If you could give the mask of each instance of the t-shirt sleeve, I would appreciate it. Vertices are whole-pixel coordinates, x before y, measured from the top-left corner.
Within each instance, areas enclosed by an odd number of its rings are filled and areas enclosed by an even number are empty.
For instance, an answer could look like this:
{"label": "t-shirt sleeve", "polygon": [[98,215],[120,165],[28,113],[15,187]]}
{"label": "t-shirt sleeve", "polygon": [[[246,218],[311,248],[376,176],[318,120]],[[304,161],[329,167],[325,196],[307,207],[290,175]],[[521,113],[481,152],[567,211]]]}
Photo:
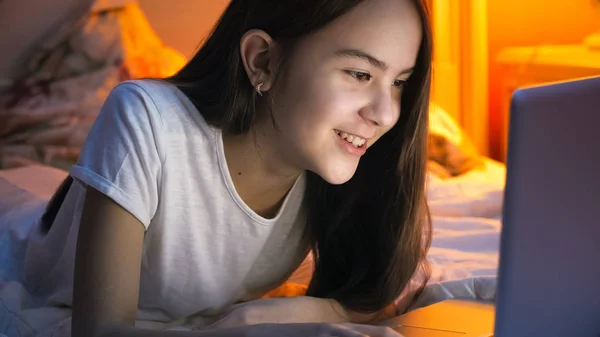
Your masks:
{"label": "t-shirt sleeve", "polygon": [[139,85],[129,82],[124,82],[115,87],[108,96],[86,139],[77,163],[72,167],[71,176],[85,185],[93,188],[106,195],[134,216],[148,229],[158,206],[162,167],[165,158],[161,155],[161,139],[162,121],[158,110],[152,99]]}

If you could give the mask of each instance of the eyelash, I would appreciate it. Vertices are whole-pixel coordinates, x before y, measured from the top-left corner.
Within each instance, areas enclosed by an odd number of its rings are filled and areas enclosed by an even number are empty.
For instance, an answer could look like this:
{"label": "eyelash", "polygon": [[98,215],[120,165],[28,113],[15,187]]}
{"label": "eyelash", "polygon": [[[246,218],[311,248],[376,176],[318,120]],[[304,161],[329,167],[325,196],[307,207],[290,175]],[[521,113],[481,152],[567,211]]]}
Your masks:
{"label": "eyelash", "polygon": [[[347,70],[346,72],[360,82],[367,81],[371,79],[373,77],[369,73],[358,71]],[[403,88],[406,84],[407,80],[395,80],[393,85],[399,88]]]}
{"label": "eyelash", "polygon": [[[351,76],[358,80],[360,82],[367,80],[366,81],[370,80],[372,77],[373,76],[365,72],[357,71],[347,70],[347,73]],[[365,77],[367,78],[365,80],[364,76]],[[360,78],[361,77],[362,77],[364,78]]]}
{"label": "eyelash", "polygon": [[[406,80],[397,80],[395,81],[394,82],[394,86],[398,87],[399,88],[404,88],[406,86],[407,82]],[[400,83],[398,84],[396,86],[396,83]]]}

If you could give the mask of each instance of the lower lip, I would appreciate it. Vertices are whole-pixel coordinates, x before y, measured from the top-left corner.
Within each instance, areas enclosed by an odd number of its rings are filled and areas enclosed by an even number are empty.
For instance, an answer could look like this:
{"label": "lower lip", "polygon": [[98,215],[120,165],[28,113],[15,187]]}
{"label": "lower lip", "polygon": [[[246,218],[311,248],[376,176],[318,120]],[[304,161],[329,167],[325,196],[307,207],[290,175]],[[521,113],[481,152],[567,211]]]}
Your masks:
{"label": "lower lip", "polygon": [[366,142],[360,147],[356,147],[342,138],[336,133],[334,132],[335,137],[338,139],[339,143],[345,151],[352,155],[361,156],[365,154],[366,152],[367,147],[367,143]]}

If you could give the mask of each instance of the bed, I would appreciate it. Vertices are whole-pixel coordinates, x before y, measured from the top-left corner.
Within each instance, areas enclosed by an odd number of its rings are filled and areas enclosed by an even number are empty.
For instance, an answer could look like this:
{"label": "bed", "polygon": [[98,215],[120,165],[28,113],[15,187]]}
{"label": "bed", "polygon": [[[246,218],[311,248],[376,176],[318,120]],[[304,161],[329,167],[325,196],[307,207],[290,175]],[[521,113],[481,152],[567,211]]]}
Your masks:
{"label": "bed", "polygon": [[[163,77],[172,73],[184,63],[183,57],[163,45],[151,31],[138,6],[130,3],[117,8],[96,9],[98,14],[84,24],[85,38],[74,31],[53,38],[76,47],[71,49],[71,62],[37,63],[28,76],[28,85],[0,98],[0,266],[0,331],[10,331],[9,336],[20,336],[23,330],[28,337],[52,321],[68,320],[68,310],[27,309],[36,301],[14,279],[20,272],[17,262],[24,252],[15,244],[24,240],[44,209],[47,202],[77,157],[86,134],[109,90],[120,81],[138,77]],[[427,196],[433,222],[433,241],[428,257],[432,267],[432,276],[425,289],[407,310],[412,310],[450,298],[463,298],[493,300],[495,296],[502,203],[506,170],[504,165],[477,153],[462,128],[440,107],[432,103],[430,114],[429,164],[427,178]],[[306,285],[311,279],[310,255],[288,281],[292,284]],[[72,61],[89,54],[109,56],[93,67]],[[61,43],[57,42],[40,52],[46,60],[61,52]],[[39,75],[50,69],[56,71],[51,81]],[[86,39],[96,37],[97,44],[81,43]],[[114,38],[122,41],[115,50]],[[102,42],[111,45],[110,49],[103,49]]]}

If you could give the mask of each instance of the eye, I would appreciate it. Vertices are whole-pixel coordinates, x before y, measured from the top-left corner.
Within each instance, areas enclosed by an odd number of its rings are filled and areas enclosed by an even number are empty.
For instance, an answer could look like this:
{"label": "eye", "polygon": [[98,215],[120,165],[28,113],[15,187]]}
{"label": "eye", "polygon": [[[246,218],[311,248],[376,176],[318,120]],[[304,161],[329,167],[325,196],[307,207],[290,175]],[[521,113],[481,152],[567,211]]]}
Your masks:
{"label": "eye", "polygon": [[395,87],[402,88],[406,85],[407,81],[405,80],[395,80],[393,84]]}
{"label": "eye", "polygon": [[347,70],[346,72],[351,76],[355,78],[360,82],[367,81],[368,81],[373,77],[369,73],[357,71]]}

